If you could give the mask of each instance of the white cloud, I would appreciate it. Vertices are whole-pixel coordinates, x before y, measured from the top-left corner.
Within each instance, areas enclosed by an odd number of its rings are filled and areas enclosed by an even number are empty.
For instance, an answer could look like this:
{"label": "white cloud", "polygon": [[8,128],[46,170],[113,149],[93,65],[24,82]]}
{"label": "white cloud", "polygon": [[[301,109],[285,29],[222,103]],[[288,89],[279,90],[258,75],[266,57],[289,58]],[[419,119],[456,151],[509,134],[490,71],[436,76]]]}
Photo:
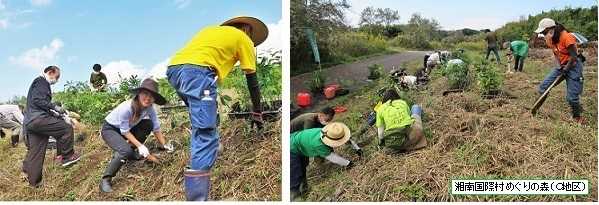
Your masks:
{"label": "white cloud", "polygon": [[168,65],[169,61],[170,63],[170,58],[168,58],[164,60],[163,61],[156,64],[152,67],[148,75],[152,77],[153,78],[165,78]]}
{"label": "white cloud", "polygon": [[31,0],[31,4],[34,6],[45,6],[51,4],[52,0]]}
{"label": "white cloud", "polygon": [[192,0],[175,0],[174,2],[178,9],[182,9],[185,8],[190,5],[191,1]]}
{"label": "white cloud", "polygon": [[258,48],[258,52],[259,54],[266,51],[273,50],[282,50],[283,43],[283,39],[282,37],[284,29],[284,24],[283,19],[281,19],[275,24],[267,24],[268,29],[269,31],[269,35],[265,41],[256,48]]}
{"label": "white cloud", "polygon": [[8,19],[0,19],[0,29],[4,29],[8,28]]}
{"label": "white cloud", "polygon": [[127,78],[133,75],[136,75],[141,78],[145,77],[145,71],[142,66],[133,64],[126,60],[120,60],[118,61],[113,61],[108,63],[102,67],[102,72],[106,74],[107,78],[109,84],[117,83],[120,79],[119,76],[123,78]]}
{"label": "white cloud", "polygon": [[56,38],[51,41],[49,45],[45,45],[40,48],[33,48],[26,51],[17,57],[12,57],[14,56],[9,57],[9,61],[14,64],[20,65],[31,68],[36,69],[41,69],[41,68],[49,65],[54,62],[58,58],[57,53],[61,50],[64,45],[63,40]]}

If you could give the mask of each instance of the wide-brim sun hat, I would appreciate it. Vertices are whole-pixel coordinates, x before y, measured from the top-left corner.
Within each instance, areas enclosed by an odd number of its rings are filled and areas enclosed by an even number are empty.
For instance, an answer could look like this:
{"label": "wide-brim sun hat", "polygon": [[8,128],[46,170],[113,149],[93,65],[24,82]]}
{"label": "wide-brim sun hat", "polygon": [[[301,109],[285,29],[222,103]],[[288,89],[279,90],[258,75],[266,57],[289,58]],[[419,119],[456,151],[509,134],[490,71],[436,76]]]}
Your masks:
{"label": "wide-brim sun hat", "polygon": [[322,130],[322,135],[321,139],[324,144],[331,147],[338,147],[346,143],[349,141],[351,134],[350,130],[345,124],[338,122],[334,122],[326,125]]}
{"label": "wide-brim sun hat", "polygon": [[222,26],[228,26],[241,23],[249,25],[252,29],[252,33],[250,34],[249,35],[254,44],[254,46],[257,46],[264,42],[268,36],[269,32],[267,26],[260,20],[256,18],[247,16],[240,16],[229,19],[220,25]]}
{"label": "wide-brim sun hat", "polygon": [[544,18],[539,22],[538,27],[535,31],[535,33],[540,33],[546,29],[551,27],[556,26],[556,24],[554,20],[549,18]]}
{"label": "wide-brim sun hat", "polygon": [[132,89],[129,90],[131,93],[137,95],[141,90],[145,90],[151,93],[155,99],[154,103],[159,105],[163,105],[166,104],[166,99],[160,94],[159,93],[158,83],[154,80],[150,78],[146,78],[148,79],[144,79],[139,87]]}

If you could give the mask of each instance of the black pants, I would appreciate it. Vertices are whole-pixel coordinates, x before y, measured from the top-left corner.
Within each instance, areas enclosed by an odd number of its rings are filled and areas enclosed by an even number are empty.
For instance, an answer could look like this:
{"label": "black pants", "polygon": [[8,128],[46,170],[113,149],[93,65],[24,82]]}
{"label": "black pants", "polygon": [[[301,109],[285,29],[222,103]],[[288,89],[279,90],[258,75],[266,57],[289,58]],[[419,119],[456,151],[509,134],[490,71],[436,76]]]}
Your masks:
{"label": "black pants", "polygon": [[52,136],[57,139],[57,155],[61,155],[64,159],[71,157],[74,152],[73,147],[74,138],[73,137],[73,128],[62,119],[56,117],[49,116],[45,117],[39,117],[26,125],[26,144],[28,149],[25,160],[23,162],[23,171],[27,174],[29,182],[31,186],[38,186],[42,179],[43,166],[49,137]]}
{"label": "black pants", "polygon": [[493,52],[496,58],[496,61],[499,62],[500,60],[499,54],[497,48],[498,47],[488,47],[487,50],[485,60],[487,60],[491,52]]}
{"label": "black pants", "polygon": [[290,153],[290,167],[291,171],[290,176],[290,187],[291,191],[298,192],[300,191],[300,187],[302,183],[307,184],[306,169],[309,163],[309,158],[300,154],[298,154]]}
{"label": "black pants", "polygon": [[[121,162],[128,160],[138,160],[140,157],[135,151],[136,148],[132,144],[128,143],[125,137],[120,133],[120,129],[110,124],[105,122],[101,130],[101,134],[102,138],[106,143],[113,151],[113,157],[109,165],[104,173],[103,177],[114,177],[118,171],[119,166],[115,167],[110,167],[110,164],[121,164],[114,160],[117,160]],[[137,125],[130,129],[130,131],[140,143],[144,143],[148,135],[152,132],[153,125],[150,119],[145,119],[140,121]]]}
{"label": "black pants", "polygon": [[514,69],[517,73],[518,71],[522,72],[523,71],[524,59],[524,58],[517,55],[515,55],[515,62]]}

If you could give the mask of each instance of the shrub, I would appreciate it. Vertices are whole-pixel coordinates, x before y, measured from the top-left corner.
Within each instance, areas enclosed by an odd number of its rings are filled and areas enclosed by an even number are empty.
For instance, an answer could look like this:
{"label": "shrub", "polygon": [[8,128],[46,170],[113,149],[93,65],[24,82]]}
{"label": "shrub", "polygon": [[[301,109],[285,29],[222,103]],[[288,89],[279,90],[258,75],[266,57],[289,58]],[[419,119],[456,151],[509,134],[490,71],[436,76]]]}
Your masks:
{"label": "shrub", "polygon": [[387,43],[384,37],[372,35],[364,32],[341,32],[341,33],[334,35],[331,40],[330,49],[332,55],[335,60],[341,62],[353,59],[354,58],[362,56],[369,55],[386,51],[388,47]]}
{"label": "shrub", "polygon": [[468,67],[466,63],[462,63],[464,64],[449,64],[445,67],[445,71],[443,72],[447,78],[448,80],[449,88],[452,89],[462,89],[466,88],[469,84],[468,75]]}
{"label": "shrub", "polygon": [[483,95],[490,95],[495,94],[500,90],[503,83],[503,78],[497,69],[494,63],[487,63],[486,61],[482,61],[475,66],[477,75],[477,83]]}
{"label": "shrub", "polygon": [[[257,69],[257,75],[260,87],[262,102],[267,103],[271,101],[279,100],[281,95],[282,81],[281,51],[273,51],[264,56],[259,58],[259,60],[256,65]],[[247,108],[251,103],[244,72],[239,69],[235,68],[229,76],[223,82],[222,88],[229,89],[233,89],[237,95],[237,99],[230,99],[239,103],[242,108]],[[221,100],[232,98],[229,96],[221,96]]]}

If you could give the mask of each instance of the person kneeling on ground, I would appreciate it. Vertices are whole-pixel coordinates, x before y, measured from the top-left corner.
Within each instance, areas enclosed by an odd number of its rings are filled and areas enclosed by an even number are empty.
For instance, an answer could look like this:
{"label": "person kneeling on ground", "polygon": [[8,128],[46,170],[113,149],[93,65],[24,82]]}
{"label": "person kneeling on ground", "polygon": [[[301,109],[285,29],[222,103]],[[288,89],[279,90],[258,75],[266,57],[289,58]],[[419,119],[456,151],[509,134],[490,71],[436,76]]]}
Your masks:
{"label": "person kneeling on ground", "polygon": [[431,70],[435,68],[436,66],[441,64],[440,52],[438,51],[433,52],[435,53],[430,54],[428,58],[426,59],[426,63],[425,67],[428,75],[429,73],[430,75]]}
{"label": "person kneeling on ground", "polygon": [[331,121],[335,117],[335,112],[333,108],[327,106],[323,108],[320,112],[316,113],[305,113],[298,116],[292,119],[290,123],[291,133],[307,129],[316,128],[322,128]]}
{"label": "person kneeling on ground", "polygon": [[25,160],[23,162],[23,171],[26,175],[30,185],[36,187],[41,186],[44,161],[49,138],[51,136],[55,137],[57,141],[57,155],[61,156],[61,162],[63,167],[71,165],[80,160],[80,155],[76,153],[73,148],[74,139],[72,126],[66,123],[60,116],[56,116],[53,111],[62,115],[66,113],[65,109],[52,103],[52,94],[50,86],[56,83],[60,77],[60,69],[55,66],[50,66],[44,69],[44,73],[33,81],[29,89],[27,96],[26,111],[24,117],[25,136],[26,135],[25,143],[28,149]]}
{"label": "person kneeling on ground", "polygon": [[335,164],[349,168],[353,166],[352,162],[338,155],[334,152],[333,148],[341,146],[349,141],[351,134],[349,129],[345,124],[337,122],[327,124],[324,128],[314,128],[291,133],[290,148],[291,183],[290,186],[292,200],[307,192],[308,188],[306,174],[306,169],[309,163],[309,157],[321,157]]}
{"label": "person kneeling on ground", "polygon": [[[296,132],[303,130],[315,128],[322,128],[332,121],[333,117],[334,117],[335,113],[334,109],[330,107],[325,107],[318,113],[305,113],[291,120],[290,125],[291,129],[291,133]],[[350,139],[349,141],[351,146],[361,158],[363,152],[356,142]]]}
{"label": "person kneeling on ground", "polygon": [[396,91],[392,89],[390,89],[385,92],[383,99],[384,105],[383,103],[377,112],[376,119],[376,123],[380,147],[386,146],[400,152],[410,151],[422,148],[426,146],[427,142],[423,131],[421,119],[421,107],[418,105],[413,105],[411,111],[411,117],[410,114],[410,110],[407,103],[401,99]]}
{"label": "person kneeling on ground", "polygon": [[133,99],[123,102],[114,109],[110,113],[106,118],[101,130],[101,134],[102,138],[113,151],[113,156],[106,169],[103,174],[100,184],[100,190],[103,192],[112,192],[112,187],[111,180],[117,173],[126,160],[136,160],[151,157],[148,148],[143,144],[151,132],[153,132],[158,141],[162,146],[162,150],[173,151],[173,146],[166,143],[165,139],[160,129],[160,123],[158,119],[156,111],[152,105],[155,103],[163,106],[166,102],[165,98],[159,94],[157,82],[151,79],[145,79],[142,83],[140,87],[130,90],[134,95]]}
{"label": "person kneeling on ground", "polygon": [[11,146],[16,147],[19,141],[23,141],[23,137],[22,126],[24,117],[22,111],[22,106],[18,105],[10,105],[0,105],[0,128],[4,130],[0,133],[4,138],[4,135],[11,137]]}

